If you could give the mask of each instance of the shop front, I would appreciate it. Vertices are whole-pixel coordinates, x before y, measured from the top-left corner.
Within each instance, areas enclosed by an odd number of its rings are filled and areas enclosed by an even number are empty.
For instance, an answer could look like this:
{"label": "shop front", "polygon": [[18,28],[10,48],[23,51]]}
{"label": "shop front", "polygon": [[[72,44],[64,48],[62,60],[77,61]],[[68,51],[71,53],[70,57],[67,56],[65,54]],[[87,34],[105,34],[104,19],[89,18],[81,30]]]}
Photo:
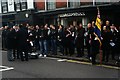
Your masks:
{"label": "shop front", "polygon": [[[66,27],[67,27],[72,24],[73,26],[75,22],[76,26],[77,25],[80,23],[82,23],[84,28],[87,28],[87,24],[90,22],[95,21],[97,16],[98,11],[97,8],[98,6],[91,6],[87,7],[83,7],[77,8],[67,9],[55,10],[51,11],[39,12],[35,12],[35,16],[37,16],[33,19],[36,20],[36,24],[41,24],[43,25],[47,23],[47,24],[62,25]],[[110,4],[112,5],[100,5],[99,7],[100,11],[101,20],[103,21],[103,24],[105,24],[105,21],[108,20],[112,23],[117,24],[115,25],[120,25],[119,21],[120,21],[119,15],[120,13],[119,8],[120,10],[120,5],[116,5]]]}

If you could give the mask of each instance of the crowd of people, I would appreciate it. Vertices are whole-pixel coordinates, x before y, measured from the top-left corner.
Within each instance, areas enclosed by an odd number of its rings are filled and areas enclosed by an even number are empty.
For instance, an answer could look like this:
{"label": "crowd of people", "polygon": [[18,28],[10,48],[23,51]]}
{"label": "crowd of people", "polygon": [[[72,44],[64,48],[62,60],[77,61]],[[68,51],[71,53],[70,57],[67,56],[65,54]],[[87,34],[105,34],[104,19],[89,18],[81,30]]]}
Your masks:
{"label": "crowd of people", "polygon": [[[80,22],[78,25],[74,26],[75,25],[70,25],[67,27],[62,25],[56,26],[52,24],[48,25],[48,24],[43,25],[39,26],[41,25],[32,26],[28,24],[24,25],[22,24],[18,25],[18,24],[12,27],[4,26],[2,30],[2,46],[4,50],[7,49],[7,54],[9,62],[10,61],[14,61],[16,58],[21,60],[22,61],[26,60],[27,61],[29,60],[28,55],[31,49],[30,46],[30,42],[32,41],[34,46],[38,51],[39,49],[39,54],[45,57],[49,54],[53,55],[57,55],[58,49],[59,49],[61,54],[64,55],[69,55],[71,56],[75,54],[76,51],[77,53],[76,57],[83,57],[85,53],[84,52],[85,47],[87,50],[87,57],[88,59],[92,58],[92,63],[95,64],[96,64],[96,55],[99,54],[100,46],[99,40],[98,39],[94,34],[95,22],[93,21],[92,23],[88,23],[87,28],[86,30]],[[109,21],[106,21],[106,25],[104,26],[103,24],[101,34],[102,46],[101,51],[102,49],[102,60],[106,62],[108,62],[110,58],[110,54],[111,55],[113,60],[115,60],[119,61],[120,52],[119,48],[120,44],[120,27],[115,27],[114,24],[111,24],[111,26]],[[26,56],[23,56],[24,55]]]}

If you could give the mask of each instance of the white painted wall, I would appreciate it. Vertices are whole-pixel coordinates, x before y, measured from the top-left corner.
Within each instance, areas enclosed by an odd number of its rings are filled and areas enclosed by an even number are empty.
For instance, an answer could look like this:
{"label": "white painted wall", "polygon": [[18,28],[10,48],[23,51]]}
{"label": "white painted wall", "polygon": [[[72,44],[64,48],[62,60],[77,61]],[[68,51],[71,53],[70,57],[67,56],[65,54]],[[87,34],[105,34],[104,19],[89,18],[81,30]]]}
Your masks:
{"label": "white painted wall", "polygon": [[0,13],[2,13],[1,1],[1,0],[0,1]]}

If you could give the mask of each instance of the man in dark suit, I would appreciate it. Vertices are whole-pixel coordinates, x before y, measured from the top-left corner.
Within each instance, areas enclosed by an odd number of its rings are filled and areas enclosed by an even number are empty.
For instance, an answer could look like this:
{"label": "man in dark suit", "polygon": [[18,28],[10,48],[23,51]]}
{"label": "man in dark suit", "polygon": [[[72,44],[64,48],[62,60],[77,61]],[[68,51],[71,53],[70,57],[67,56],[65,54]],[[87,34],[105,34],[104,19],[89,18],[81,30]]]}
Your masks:
{"label": "man in dark suit", "polygon": [[14,58],[12,56],[13,47],[14,41],[14,34],[13,36],[12,28],[8,28],[8,30],[6,34],[6,43],[7,51],[7,55],[8,61],[14,61]]}
{"label": "man in dark suit", "polygon": [[[20,28],[18,32],[18,47],[19,53],[21,57],[21,61],[25,61],[24,60],[28,61],[28,33],[26,29],[21,25],[17,27],[21,27]],[[26,54],[25,55],[25,59],[23,55]],[[24,53],[25,54],[23,54],[23,53]]]}
{"label": "man in dark suit", "polygon": [[84,54],[84,36],[85,30],[80,22],[78,29],[77,30],[76,41],[77,53],[77,57],[82,57]]}
{"label": "man in dark suit", "polygon": [[7,46],[6,42],[6,38],[8,30],[8,26],[5,26],[2,32],[2,49],[5,50],[6,50],[6,46]]}
{"label": "man in dark suit", "polygon": [[[18,51],[18,39],[19,27],[20,26],[16,25],[14,27],[13,25],[13,30],[12,31],[14,38],[13,43],[14,41],[13,46],[13,56],[15,60],[17,56],[17,59],[21,58],[20,57],[20,55]],[[17,55],[16,56],[16,54],[17,54]]]}
{"label": "man in dark suit", "polygon": [[87,56],[90,60],[91,54],[91,44],[92,34],[94,30],[94,29],[91,24],[92,23],[88,23],[87,28],[88,26],[86,34],[86,42],[87,52],[88,54]]}

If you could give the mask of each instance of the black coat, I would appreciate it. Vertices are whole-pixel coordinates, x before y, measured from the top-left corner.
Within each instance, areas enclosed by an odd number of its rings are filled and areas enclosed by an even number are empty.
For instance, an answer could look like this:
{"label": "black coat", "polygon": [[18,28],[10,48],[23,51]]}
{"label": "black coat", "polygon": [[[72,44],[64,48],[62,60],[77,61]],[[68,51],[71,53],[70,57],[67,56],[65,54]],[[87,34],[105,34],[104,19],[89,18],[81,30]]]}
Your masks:
{"label": "black coat", "polygon": [[85,29],[83,28],[81,28],[77,30],[77,33],[76,44],[77,47],[83,47],[84,45],[84,37]]}
{"label": "black coat", "polygon": [[98,54],[99,52],[100,44],[99,40],[95,40],[96,37],[93,32],[92,34],[91,38],[92,36],[91,42],[91,46],[92,52],[90,53],[94,54]]}
{"label": "black coat", "polygon": [[50,39],[57,39],[57,31],[54,29],[50,29],[50,34],[49,35]]}
{"label": "black coat", "polygon": [[94,32],[94,28],[92,27],[87,30],[88,35],[86,37],[86,41],[85,39],[86,43],[86,46],[89,47],[92,45],[89,43],[89,40],[91,40],[90,37],[93,33]]}
{"label": "black coat", "polygon": [[110,50],[110,35],[111,35],[109,31],[103,31],[102,34],[102,39],[103,37],[102,44],[102,49],[105,50]]}
{"label": "black coat", "polygon": [[27,42],[28,38],[28,33],[26,29],[22,28],[18,31],[18,48],[21,49],[25,49],[23,50],[28,49],[28,40]]}
{"label": "black coat", "polygon": [[14,34],[13,31],[8,30],[7,35],[6,33],[6,37],[7,49],[14,49],[14,44],[15,46],[14,40],[15,42],[14,38]]}
{"label": "black coat", "polygon": [[44,29],[39,29],[38,36],[39,36],[39,40],[48,40],[49,38],[48,33],[48,29],[46,29],[42,28]]}
{"label": "black coat", "polygon": [[35,31],[33,30],[28,33],[28,38],[30,41],[34,41],[36,36],[35,33]]}
{"label": "black coat", "polygon": [[14,44],[13,45],[14,49],[18,49],[18,37],[19,31],[16,32],[15,29],[13,30],[12,31],[14,39]]}

